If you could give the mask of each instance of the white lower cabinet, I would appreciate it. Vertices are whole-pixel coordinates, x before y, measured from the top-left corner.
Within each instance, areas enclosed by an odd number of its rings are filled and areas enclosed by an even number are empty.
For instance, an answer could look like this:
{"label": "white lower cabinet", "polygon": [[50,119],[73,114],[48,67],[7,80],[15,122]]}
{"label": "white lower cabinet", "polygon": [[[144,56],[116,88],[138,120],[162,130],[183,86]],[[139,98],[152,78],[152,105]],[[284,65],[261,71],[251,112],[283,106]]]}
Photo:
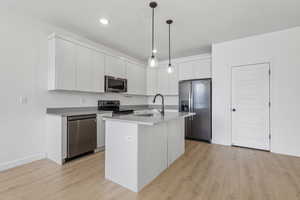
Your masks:
{"label": "white lower cabinet", "polygon": [[97,148],[100,149],[104,149],[105,145],[105,121],[103,119],[104,116],[108,116],[111,117],[112,115],[112,113],[106,113],[102,114],[98,114],[97,117]]}

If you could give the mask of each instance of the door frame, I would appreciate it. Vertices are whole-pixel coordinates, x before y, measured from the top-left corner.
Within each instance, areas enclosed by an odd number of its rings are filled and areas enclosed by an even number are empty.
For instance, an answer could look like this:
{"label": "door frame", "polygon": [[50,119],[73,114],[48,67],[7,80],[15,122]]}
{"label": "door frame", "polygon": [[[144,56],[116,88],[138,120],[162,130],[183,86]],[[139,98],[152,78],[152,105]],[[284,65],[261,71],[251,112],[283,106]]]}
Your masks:
{"label": "door frame", "polygon": [[[271,99],[271,77],[272,73],[271,66],[271,62],[260,62],[256,63],[252,63],[239,65],[235,65],[231,66],[230,71],[230,110],[230,118],[231,122],[230,124],[231,128],[230,143],[231,146],[236,146],[238,145],[233,145],[232,139],[233,137],[233,125],[232,108],[232,104],[233,88],[232,90],[233,84],[233,77],[232,73],[234,68],[259,65],[264,64],[270,65],[269,66],[269,104],[270,102],[269,109],[269,146],[268,150],[261,150],[262,151],[266,151],[271,152],[272,135],[271,126],[271,104],[272,106]],[[247,147],[241,147],[244,148],[249,148]],[[260,150],[261,149],[254,149],[256,150]],[[238,147],[240,147],[239,145]],[[249,149],[251,149],[250,147]]]}

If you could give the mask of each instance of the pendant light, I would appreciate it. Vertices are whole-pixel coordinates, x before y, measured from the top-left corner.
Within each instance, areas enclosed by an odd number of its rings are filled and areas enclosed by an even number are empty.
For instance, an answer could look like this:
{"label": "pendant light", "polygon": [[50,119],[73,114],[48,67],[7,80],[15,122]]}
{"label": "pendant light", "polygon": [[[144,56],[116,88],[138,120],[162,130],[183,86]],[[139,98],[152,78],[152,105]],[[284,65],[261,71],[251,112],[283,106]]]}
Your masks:
{"label": "pendant light", "polygon": [[148,61],[148,66],[151,67],[155,67],[159,64],[158,63],[157,59],[155,55],[156,51],[154,48],[154,10],[157,6],[157,3],[155,2],[150,2],[149,6],[152,8],[152,44],[151,55]]}
{"label": "pendant light", "polygon": [[174,68],[171,63],[171,36],[170,31],[171,25],[173,22],[174,21],[170,19],[165,22],[168,24],[169,28],[169,62],[167,70],[168,73],[173,73],[174,69]]}

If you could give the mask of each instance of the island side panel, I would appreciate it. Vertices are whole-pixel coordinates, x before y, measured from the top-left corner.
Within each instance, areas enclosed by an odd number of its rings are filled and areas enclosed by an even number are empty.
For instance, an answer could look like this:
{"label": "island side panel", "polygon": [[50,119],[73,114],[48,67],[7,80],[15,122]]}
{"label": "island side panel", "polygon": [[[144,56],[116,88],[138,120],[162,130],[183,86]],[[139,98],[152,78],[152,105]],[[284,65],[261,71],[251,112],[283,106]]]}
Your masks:
{"label": "island side panel", "polygon": [[141,125],[138,126],[139,133],[138,136],[138,190],[140,191],[143,187],[149,183],[154,179],[167,168],[167,123],[161,123],[153,126]]}
{"label": "island side panel", "polygon": [[48,159],[53,161],[60,165],[62,165],[64,160],[66,157],[66,136],[67,132],[66,127],[66,117],[64,117],[57,115],[47,115],[46,118],[46,154]]}
{"label": "island side panel", "polygon": [[138,191],[137,172],[138,171],[137,166],[138,166],[137,159],[138,152],[137,145],[138,125],[133,123],[105,120],[105,131],[106,135],[105,146],[105,178],[108,179],[129,189],[136,192]]}
{"label": "island side panel", "polygon": [[184,122],[184,118],[180,118],[178,119],[169,121],[167,124],[168,142],[168,167],[177,160],[180,156],[184,154],[185,150],[185,137],[184,128],[185,124]]}

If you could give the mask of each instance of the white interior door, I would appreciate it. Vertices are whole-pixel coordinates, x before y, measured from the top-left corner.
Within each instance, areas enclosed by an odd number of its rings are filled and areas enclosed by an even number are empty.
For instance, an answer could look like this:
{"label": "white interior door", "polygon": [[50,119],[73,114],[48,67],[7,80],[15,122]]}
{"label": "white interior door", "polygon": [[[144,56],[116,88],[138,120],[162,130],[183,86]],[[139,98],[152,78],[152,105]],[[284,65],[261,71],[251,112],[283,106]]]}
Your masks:
{"label": "white interior door", "polygon": [[260,149],[265,150],[270,150],[269,109],[270,96],[269,91],[270,78],[269,69],[269,64],[259,64],[255,65],[251,65],[232,68],[232,144],[238,146]]}

